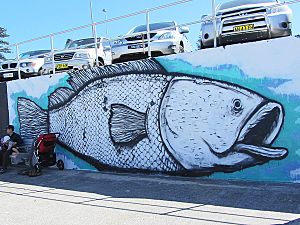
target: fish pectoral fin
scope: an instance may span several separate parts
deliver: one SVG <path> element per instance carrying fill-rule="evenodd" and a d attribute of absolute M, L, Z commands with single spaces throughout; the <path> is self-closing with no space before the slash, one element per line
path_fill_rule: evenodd
<path fill-rule="evenodd" d="M 112 104 L 110 111 L 109 125 L 110 135 L 112 140 L 114 144 L 119 145 L 133 145 L 137 143 L 141 140 L 147 137 L 146 126 L 146 113 L 139 112 L 125 105 L 119 104 Z"/>
<path fill-rule="evenodd" d="M 259 146 L 244 144 L 238 144 L 234 147 L 237 152 L 244 152 L 252 154 L 263 157 L 277 159 L 275 158 L 280 158 L 284 157 L 288 154 L 288 150 L 284 148 L 275 148 Z"/>

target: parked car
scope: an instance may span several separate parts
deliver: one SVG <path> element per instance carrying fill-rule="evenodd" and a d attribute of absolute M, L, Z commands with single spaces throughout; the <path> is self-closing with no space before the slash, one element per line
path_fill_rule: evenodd
<path fill-rule="evenodd" d="M 44 57 L 51 52 L 49 51 L 51 50 L 37 50 L 35 51 L 31 51 L 20 54 L 19 58 L 20 68 L 21 77 L 24 78 L 40 75 L 42 74 L 42 67 L 44 63 Z M 18 79 L 18 61 L 17 59 L 13 59 L 11 60 L 7 60 L 2 62 L 0 68 L 0 81 L 5 81 L 9 80 Z"/>
<path fill-rule="evenodd" d="M 190 50 L 190 45 L 184 33 L 189 33 L 189 27 L 176 27 L 176 22 L 162 22 L 160 23 L 156 23 L 150 24 L 151 51 L 152 56 L 158 56 L 179 53 Z M 147 31 L 147 25 L 141 25 L 133 28 L 122 38 L 115 41 L 112 46 L 112 54 L 113 62 L 119 62 L 143 58 L 147 57 L 148 48 Z"/>
<path fill-rule="evenodd" d="M 63 50 L 54 52 L 54 57 L 55 71 L 59 72 L 71 70 L 77 70 L 86 69 L 92 67 L 96 65 L 96 55 L 94 38 L 87 38 L 83 39 L 75 40 L 70 41 L 70 40 L 66 42 L 66 48 Z M 109 65 L 112 63 L 111 48 L 110 44 L 109 39 L 101 37 L 97 38 L 97 52 L 99 65 Z M 43 66 L 43 73 L 48 74 L 53 73 L 53 67 L 52 58 L 53 57 L 49 56 L 45 58 L 45 63 Z"/>
<path fill-rule="evenodd" d="M 216 29 L 217 44 L 220 46 L 230 44 L 274 38 L 288 36 L 292 34 L 291 28 L 292 10 L 286 5 L 275 5 L 280 2 L 277 0 L 233 0 L 219 5 L 216 9 L 216 13 L 217 19 L 216 23 L 217 31 Z M 211 16 L 204 16 L 201 31 L 201 48 L 213 47 L 214 43 L 214 25 L 211 19 Z"/>

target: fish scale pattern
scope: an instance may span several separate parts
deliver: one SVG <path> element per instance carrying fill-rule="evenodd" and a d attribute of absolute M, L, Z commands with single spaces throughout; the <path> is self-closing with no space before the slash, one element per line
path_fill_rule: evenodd
<path fill-rule="evenodd" d="M 183 169 L 168 152 L 162 140 L 159 129 L 159 112 L 161 101 L 171 78 L 165 75 L 159 74 L 130 74 L 113 77 L 99 79 L 85 87 L 70 100 L 61 107 L 56 109 L 52 109 L 49 113 L 50 119 L 50 131 L 61 133 L 60 140 L 75 151 L 95 159 L 101 164 L 122 169 L 136 169 L 156 171 L 175 172 Z M 121 104 L 145 114 L 146 118 L 145 128 L 148 136 L 133 145 L 122 145 L 114 144 L 110 135 L 109 119 L 111 114 L 110 108 L 112 104 Z"/>

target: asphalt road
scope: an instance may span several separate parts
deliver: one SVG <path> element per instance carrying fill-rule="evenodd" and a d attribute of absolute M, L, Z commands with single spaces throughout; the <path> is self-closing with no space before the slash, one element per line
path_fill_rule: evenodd
<path fill-rule="evenodd" d="M 202 178 L 193 178 L 173 177 L 157 175 L 129 174 L 99 173 L 80 171 L 60 171 L 52 169 L 45 170 L 43 176 L 32 178 L 16 175 L 17 169 L 13 169 L 8 173 L 0 176 L 0 225 L 42 225 L 46 224 L 65 225 L 100 225 L 141 225 L 154 224 L 191 225 L 195 224 L 206 225 L 254 224 L 253 225 L 287 224 L 300 225 L 300 184 L 225 181 Z"/>

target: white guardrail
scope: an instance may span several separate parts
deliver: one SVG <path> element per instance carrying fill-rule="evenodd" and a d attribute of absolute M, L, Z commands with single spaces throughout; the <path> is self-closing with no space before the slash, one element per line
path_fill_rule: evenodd
<path fill-rule="evenodd" d="M 150 12 L 152 12 L 171 7 L 179 5 L 186 3 L 192 2 L 194 0 L 180 0 L 178 1 L 143 10 L 128 14 L 97 22 L 92 23 L 61 31 L 42 36 L 35 38 L 23 41 L 13 44 L 5 46 L 5 48 L 0 48 L 0 50 L 7 49 L 15 47 L 16 51 L 17 66 L 18 72 L 18 78 L 21 79 L 20 58 L 19 50 L 19 46 L 40 40 L 49 38 L 51 47 L 51 54 L 53 69 L 53 74 L 55 74 L 55 65 L 54 56 L 55 52 L 54 45 L 54 37 L 60 35 L 92 27 L 93 30 L 96 30 L 96 26 L 101 25 L 139 15 L 145 14 L 146 18 L 146 23 L 147 31 L 138 33 L 124 35 L 124 36 L 116 38 L 106 38 L 110 42 L 114 42 L 114 41 L 139 35 L 143 35 L 147 34 L 148 56 L 151 57 L 151 52 L 150 29 Z M 221 16 L 216 15 L 215 0 L 209 0 L 213 2 L 212 3 L 212 12 L 211 16 L 207 16 L 201 19 L 186 23 L 161 29 L 151 30 L 151 32 L 154 32 L 162 30 L 175 28 L 178 27 L 189 26 L 209 21 L 214 21 L 214 46 L 216 47 L 217 32 L 216 27 L 216 22 Z M 297 3 L 300 3 L 300 0 L 290 0 L 270 6 L 263 8 L 269 8 L 269 9 L 284 5 L 289 5 Z M 93 37 L 95 41 L 93 44 L 87 44 L 82 46 L 95 46 L 96 58 L 98 58 L 97 51 L 97 45 L 103 41 L 98 42 L 98 40 L 96 32 L 93 32 Z M 231 13 L 230 16 L 239 15 L 239 12 L 235 13 Z M 244 12 L 250 12 L 253 10 L 247 10 Z"/>

